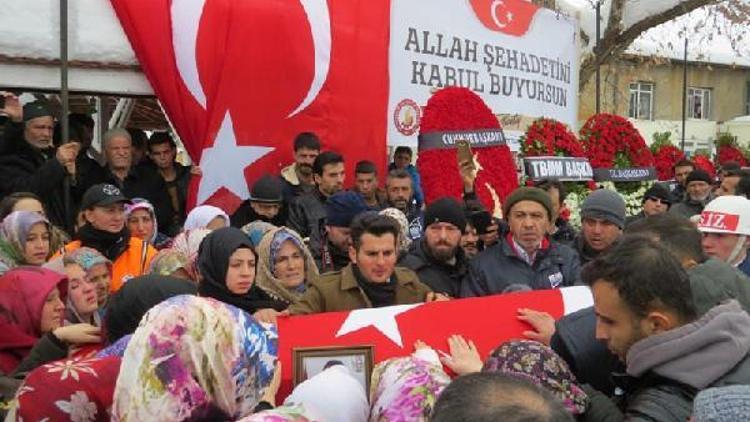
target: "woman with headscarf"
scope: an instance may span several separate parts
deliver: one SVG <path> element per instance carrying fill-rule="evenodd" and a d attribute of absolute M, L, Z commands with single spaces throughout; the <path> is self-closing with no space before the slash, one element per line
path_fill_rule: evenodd
<path fill-rule="evenodd" d="M 98 312 L 98 306 L 96 285 L 88 279 L 86 272 L 78 262 L 67 257 L 63 258 L 64 271 L 68 282 L 65 315 L 65 325 L 81 323 L 87 323 L 96 326 L 101 326 L 101 320 Z"/>
<path fill-rule="evenodd" d="M 370 421 L 377 422 L 416 421 L 426 421 L 431 413 L 433 405 L 444 388 L 450 383 L 451 379 L 444 371 L 437 353 L 423 342 L 417 341 L 415 345 L 415 352 L 410 356 L 399 358 L 394 358 L 381 362 L 373 369 L 370 399 L 371 406 Z"/>
<path fill-rule="evenodd" d="M 355 376 L 351 370 L 342 364 L 338 363 L 329 366 L 321 372 L 297 385 L 290 395 L 284 400 L 284 408 L 297 407 L 305 412 L 306 417 L 310 420 L 332 422 L 366 422 L 369 414 L 369 406 L 367 400 L 367 394 L 364 386 Z"/>
<path fill-rule="evenodd" d="M 192 272 L 193 267 L 188 259 L 183 253 L 173 249 L 169 248 L 160 251 L 153 259 L 149 270 L 149 274 L 174 277 L 197 283 L 197 279 Z"/>
<path fill-rule="evenodd" d="M 17 211 L 25 211 L 34 212 L 46 218 L 46 212 L 40 198 L 36 194 L 29 192 L 15 192 L 4 197 L 0 202 L 0 222 L 11 213 Z M 54 252 L 62 249 L 66 243 L 70 241 L 70 236 L 65 231 L 50 223 L 50 250 Z"/>
<path fill-rule="evenodd" d="M 255 282 L 257 257 L 248 237 L 241 230 L 231 227 L 226 227 L 213 232 L 206 237 L 201 244 L 198 259 L 198 267 L 200 280 L 198 288 L 200 296 L 210 297 L 237 307 L 252 314 L 261 309 L 272 308 L 274 303 L 265 293 L 258 288 Z"/>
<path fill-rule="evenodd" d="M 380 210 L 378 213 L 392 218 L 397 221 L 399 229 L 399 256 L 406 254 L 412 241 L 408 234 L 409 232 L 409 223 L 405 214 L 399 209 L 390 207 Z"/>
<path fill-rule="evenodd" d="M 28 211 L 15 211 L 2 220 L 0 228 L 0 274 L 20 265 L 42 266 L 50 257 L 50 225 L 46 218 L 37 213 Z"/>
<path fill-rule="evenodd" d="M 45 268 L 29 267 L 20 267 L 9 271 L 0 278 L 0 373 L 21 375 L 45 363 L 67 357 L 69 344 L 99 343 L 99 328 L 86 324 L 78 324 L 63 326 L 67 285 L 65 275 Z"/>
<path fill-rule="evenodd" d="M 230 217 L 223 210 L 217 207 L 209 205 L 201 205 L 191 210 L 185 221 L 184 230 L 207 229 L 211 230 L 211 231 L 229 226 Z"/>
<path fill-rule="evenodd" d="M 588 395 L 578 383 L 575 376 L 563 358 L 558 355 L 547 345 L 531 340 L 512 340 L 504 343 L 494 350 L 482 364 L 476 348 L 472 342 L 468 342 L 460 336 L 452 336 L 449 341 L 452 356 L 440 360 L 460 375 L 478 371 L 498 373 L 530 382 L 546 390 L 559 399 L 570 413 L 582 420 L 588 420 L 585 415 L 589 402 Z"/>
<path fill-rule="evenodd" d="M 173 238 L 171 249 L 172 249 L 181 253 L 188 258 L 189 265 L 188 272 L 190 274 L 197 280 L 197 258 L 200 245 L 206 236 L 211 233 L 211 230 L 205 229 L 197 229 L 193 230 L 187 230 L 180 233 Z"/>
<path fill-rule="evenodd" d="M 265 293 L 273 304 L 272 308 L 278 311 L 282 311 L 292 304 L 298 301 L 306 289 L 307 283 L 317 277 L 318 273 L 314 259 L 298 234 L 292 230 L 285 227 L 270 230 L 264 235 L 256 249 L 258 256 L 258 273 L 256 279 L 256 283 L 259 289 Z"/>
<path fill-rule="evenodd" d="M 99 316 L 103 318 L 108 302 L 112 270 L 112 263 L 100 253 L 94 249 L 86 247 L 82 247 L 64 256 L 65 259 L 75 262 L 85 271 L 87 280 L 94 285 L 97 297 L 98 311 Z"/>
<path fill-rule="evenodd" d="M 133 198 L 131 204 L 125 206 L 125 212 L 128 228 L 132 236 L 148 241 L 155 249 L 159 250 L 170 247 L 171 239 L 164 234 L 159 232 L 155 211 L 153 206 L 148 200 L 141 198 Z"/>
<path fill-rule="evenodd" d="M 127 346 L 127 339 L 123 339 L 134 333 L 143 316 L 152 308 L 162 302 L 172 297 L 182 295 L 197 295 L 197 287 L 193 284 L 182 279 L 153 275 L 144 275 L 131 280 L 121 289 L 110 297 L 109 304 L 104 319 L 104 326 L 106 330 L 106 343 L 111 346 L 119 342 L 121 346 Z M 112 349 L 104 351 L 98 355 L 121 355 L 125 348 L 119 346 Z"/>
<path fill-rule="evenodd" d="M 212 299 L 185 295 L 172 298 L 152 308 L 144 317 L 126 349 L 115 388 L 112 416 L 113 421 L 235 420 L 252 413 L 268 389 L 274 374 L 277 352 L 277 335 L 274 329 L 266 329 L 241 310 Z"/>

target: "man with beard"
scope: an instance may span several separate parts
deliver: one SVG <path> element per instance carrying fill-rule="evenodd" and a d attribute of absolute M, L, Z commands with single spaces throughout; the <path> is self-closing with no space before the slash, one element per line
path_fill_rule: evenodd
<path fill-rule="evenodd" d="M 320 141 L 316 134 L 309 132 L 304 132 L 297 135 L 294 141 L 294 157 L 295 163 L 282 169 L 281 176 L 286 181 L 285 190 L 285 197 L 288 202 L 293 198 L 302 194 L 311 192 L 315 190 L 315 183 L 313 173 L 313 165 L 316 158 L 320 153 L 321 147 Z"/>
<path fill-rule="evenodd" d="M 470 219 L 470 213 L 468 213 L 467 218 L 467 223 L 466 228 L 461 238 L 461 247 L 468 260 L 469 259 L 473 259 L 480 251 L 479 246 L 480 237 L 477 231 L 477 229 L 472 223 Z"/>
<path fill-rule="evenodd" d="M 251 222 L 258 221 L 262 221 L 270 223 L 276 226 L 284 226 L 286 219 L 284 207 L 283 188 L 283 182 L 279 177 L 267 174 L 256 181 L 251 190 L 249 199 L 243 202 L 231 217 L 231 226 L 240 228 Z"/>
<path fill-rule="evenodd" d="M 483 296 L 525 289 L 548 289 L 574 285 L 580 280 L 580 267 L 577 255 L 570 247 L 549 241 L 548 232 L 553 217 L 552 205 L 548 194 L 539 188 L 521 187 L 510 194 L 503 205 L 503 214 L 508 221 L 510 230 L 498 243 L 486 249 L 471 261 L 467 275 L 461 286 L 461 297 Z"/>
<path fill-rule="evenodd" d="M 686 196 L 684 200 L 672 206 L 669 211 L 672 214 L 689 218 L 702 212 L 706 204 L 713 199 L 711 192 L 713 181 L 707 172 L 698 169 L 693 171 L 687 176 L 686 183 Z"/>
<path fill-rule="evenodd" d="M 421 283 L 413 270 L 396 267 L 399 230 L 397 223 L 393 218 L 379 215 L 375 212 L 361 213 L 352 223 L 351 228 L 352 245 L 348 248 L 351 263 L 341 270 L 325 274 L 310 283 L 301 299 L 290 307 L 289 311 L 292 315 L 354 310 L 359 309 L 418 303 L 439 300 L 441 296 L 430 291 L 429 287 Z"/>
<path fill-rule="evenodd" d="M 583 266 L 610 248 L 621 236 L 625 225 L 626 211 L 625 203 L 620 194 L 614 191 L 606 189 L 599 189 L 589 194 L 581 206 L 581 221 L 582 225 L 581 232 L 576 239 L 575 246 Z"/>
<path fill-rule="evenodd" d="M 330 196 L 343 189 L 345 174 L 344 159 L 340 154 L 327 150 L 316 157 L 313 164 L 313 178 L 317 188 L 311 192 L 301 195 L 293 199 L 289 207 L 288 227 L 294 230 L 304 238 L 310 238 L 310 244 L 319 243 L 324 229 L 326 214 L 324 205 Z"/>
<path fill-rule="evenodd" d="M 314 258 L 320 274 L 334 271 L 339 271 L 350 263 L 348 252 L 351 245 L 350 226 L 355 217 L 369 208 L 359 194 L 349 191 L 340 191 L 329 197 L 325 204 L 326 218 L 325 229 L 321 237 L 310 241 L 310 251 Z"/>
<path fill-rule="evenodd" d="M 750 383 L 750 317 L 735 300 L 723 302 L 699 317 L 694 303 L 690 279 L 676 258 L 665 248 L 651 239 L 637 236 L 629 236 L 608 253 L 584 267 L 582 278 L 591 287 L 596 315 L 596 338 L 604 343 L 626 366 L 626 375 L 618 375 L 617 381 L 624 394 L 622 405 L 625 420 L 684 421 L 691 417 L 693 398 L 698 391 L 715 386 Z"/>
<path fill-rule="evenodd" d="M 423 230 L 423 213 L 414 200 L 413 180 L 407 171 L 402 169 L 396 169 L 389 172 L 386 182 L 386 192 L 388 205 L 402 211 L 406 216 L 409 223 L 408 231 L 408 235 L 411 240 L 415 240 L 421 237 Z"/>
<path fill-rule="evenodd" d="M 444 294 L 451 297 L 458 297 L 462 280 L 467 272 L 468 260 L 461 246 L 462 235 L 466 228 L 466 218 L 461 204 L 453 198 L 444 197 L 433 202 L 425 209 L 424 220 L 426 226 L 422 237 L 410 245 L 409 252 L 400 260 L 399 264 L 416 272 L 420 280 L 427 285 L 435 292 Z"/>

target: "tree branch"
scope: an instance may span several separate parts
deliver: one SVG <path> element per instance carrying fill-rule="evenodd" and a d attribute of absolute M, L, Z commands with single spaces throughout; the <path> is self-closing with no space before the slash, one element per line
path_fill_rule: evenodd
<path fill-rule="evenodd" d="M 622 31 L 621 23 L 625 4 L 625 0 L 613 0 L 607 27 L 600 41 L 599 49 L 595 49 L 595 54 L 586 57 L 581 64 L 579 75 L 579 90 L 583 90 L 586 84 L 595 72 L 596 66 L 608 63 L 615 56 L 621 53 L 631 45 L 634 40 L 644 32 L 649 29 L 688 13 L 703 6 L 719 3 L 724 0 L 686 0 L 661 13 L 647 17 Z"/>

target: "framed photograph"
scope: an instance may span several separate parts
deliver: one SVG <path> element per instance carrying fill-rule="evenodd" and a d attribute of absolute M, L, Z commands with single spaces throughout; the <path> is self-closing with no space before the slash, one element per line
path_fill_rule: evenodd
<path fill-rule="evenodd" d="M 345 346 L 310 348 L 293 348 L 293 382 L 294 386 L 318 374 L 332 365 L 341 364 L 350 369 L 369 395 L 370 380 L 373 367 L 373 345 L 363 345 L 359 346 Z"/>

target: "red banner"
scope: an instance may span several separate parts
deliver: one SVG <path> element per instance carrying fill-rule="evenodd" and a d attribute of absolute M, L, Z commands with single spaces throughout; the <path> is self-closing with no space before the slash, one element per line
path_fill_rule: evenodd
<path fill-rule="evenodd" d="M 320 136 L 324 150 L 334 150 L 345 155 L 350 178 L 356 161 L 370 158 L 384 170 L 386 150 L 385 118 L 388 92 L 388 55 L 390 2 L 305 0 L 293 1 L 270 0 L 249 2 L 226 0 L 110 0 L 131 43 L 144 72 L 191 157 L 201 166 L 204 176 L 195 179 L 191 187 L 191 203 L 211 203 L 231 212 L 249 195 L 248 185 L 266 172 L 277 173 L 281 167 L 292 162 L 292 140 L 299 132 L 312 131 Z"/>
<path fill-rule="evenodd" d="M 374 363 L 393 357 L 404 356 L 413 352 L 413 343 L 420 339 L 437 350 L 448 352 L 447 339 L 450 335 L 459 334 L 474 342 L 483 358 L 504 341 L 515 338 L 523 338 L 522 333 L 530 328 L 516 317 L 518 308 L 528 308 L 548 312 L 556 319 L 580 309 L 593 305 L 593 300 L 588 286 L 567 288 L 455 300 L 414 305 L 409 305 L 283 318 L 278 320 L 279 344 L 279 357 L 283 370 L 280 397 L 284 397 L 291 391 L 293 370 L 292 353 L 295 348 L 342 346 L 374 345 Z"/>

